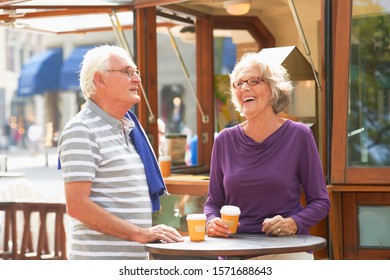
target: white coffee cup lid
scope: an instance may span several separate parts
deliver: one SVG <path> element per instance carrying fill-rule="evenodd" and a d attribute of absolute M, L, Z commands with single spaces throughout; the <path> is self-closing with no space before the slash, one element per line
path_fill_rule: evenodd
<path fill-rule="evenodd" d="M 171 161 L 171 156 L 169 155 L 162 155 L 164 156 L 159 156 L 159 161 Z"/>
<path fill-rule="evenodd" d="M 188 214 L 186 218 L 188 220 L 206 220 L 206 215 L 204 214 Z"/>
<path fill-rule="evenodd" d="M 239 207 L 231 205 L 225 205 L 221 208 L 220 212 L 221 214 L 230 215 L 240 215 L 241 212 Z"/>

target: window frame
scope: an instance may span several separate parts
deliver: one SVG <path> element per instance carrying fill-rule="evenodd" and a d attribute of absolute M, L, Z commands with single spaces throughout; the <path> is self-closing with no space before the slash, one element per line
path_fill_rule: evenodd
<path fill-rule="evenodd" d="M 352 7 L 352 0 L 347 1 L 341 0 L 334 0 L 332 3 L 332 11 L 333 33 L 332 37 L 333 45 L 333 55 L 332 62 L 333 76 L 332 93 L 333 97 L 332 130 L 331 173 L 330 184 L 370 184 L 389 185 L 390 181 L 390 167 L 350 167 L 347 163 L 347 134 L 348 112 L 349 79 L 350 63 L 349 59 L 338 59 L 350 53 L 351 31 Z"/>

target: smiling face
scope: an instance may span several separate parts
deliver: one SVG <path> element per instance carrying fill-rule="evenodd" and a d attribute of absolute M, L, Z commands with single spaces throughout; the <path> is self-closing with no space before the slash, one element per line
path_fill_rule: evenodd
<path fill-rule="evenodd" d="M 278 114 L 287 108 L 290 102 L 291 93 L 293 89 L 293 85 L 289 78 L 288 72 L 283 66 L 264 59 L 260 53 L 249 52 L 245 54 L 235 66 L 232 72 L 229 76 L 231 85 L 230 91 L 232 104 L 238 112 L 248 118 L 254 114 L 253 110 L 256 104 L 259 115 L 265 113 L 269 110 L 273 110 L 269 114 Z M 262 79 L 258 84 L 256 77 Z"/>
<path fill-rule="evenodd" d="M 233 91 L 234 96 L 238 105 L 246 119 L 250 119 L 262 114 L 266 112 L 274 112 L 270 101 L 272 97 L 272 93 L 269 84 L 261 79 L 259 71 L 256 67 L 249 67 L 247 68 L 243 68 L 239 70 L 234 81 L 234 85 L 239 85 Z"/>

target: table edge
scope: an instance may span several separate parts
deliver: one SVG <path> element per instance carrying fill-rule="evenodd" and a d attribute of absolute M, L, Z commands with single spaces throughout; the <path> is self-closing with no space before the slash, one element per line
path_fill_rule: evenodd
<path fill-rule="evenodd" d="M 160 247 L 159 248 L 151 247 L 149 246 L 153 246 L 153 243 L 145 244 L 145 250 L 152 254 L 160 255 L 179 256 L 195 257 L 208 256 L 212 257 L 219 256 L 246 256 L 265 255 L 272 254 L 293 253 L 305 251 L 306 252 L 319 250 L 327 246 L 327 241 L 325 238 L 317 236 L 309 236 L 319 238 L 321 242 L 314 244 L 305 246 L 304 250 L 302 250 L 302 246 L 298 247 L 284 248 L 283 249 L 277 248 L 266 248 L 244 249 L 226 249 L 205 251 L 203 250 L 193 250 L 189 251 L 185 248 L 181 249 L 179 248 L 170 250 L 169 254 L 165 254 L 160 250 L 165 250 Z"/>

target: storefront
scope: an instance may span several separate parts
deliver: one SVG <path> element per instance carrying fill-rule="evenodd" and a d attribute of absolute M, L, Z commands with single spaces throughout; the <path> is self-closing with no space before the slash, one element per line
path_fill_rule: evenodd
<path fill-rule="evenodd" d="M 191 136 L 197 136 L 197 165 L 183 167 L 180 172 L 207 175 L 214 136 L 229 120 L 221 120 L 221 116 L 232 111 L 220 101 L 227 101 L 220 93 L 227 90 L 223 86 L 227 72 L 220 54 L 222 40 L 228 38 L 234 46 L 236 60 L 245 52 L 290 46 L 300 54 L 311 69 L 313 74 L 296 82 L 294 110 L 288 112 L 289 117 L 312 125 L 320 152 L 332 202 L 330 217 L 312 229 L 311 233 L 328 238 L 328 248 L 317 253 L 316 258 L 347 259 L 386 259 L 390 257 L 389 222 L 390 188 L 390 116 L 390 98 L 388 65 L 390 60 L 389 36 L 390 24 L 390 7 L 388 1 L 337 0 L 251 1 L 248 13 L 239 16 L 227 14 L 222 1 L 139 1 L 117 2 L 113 1 L 100 7 L 82 6 L 84 12 L 89 9 L 90 13 L 109 13 L 115 9 L 131 9 L 135 14 L 131 31 L 135 42 L 130 46 L 142 77 L 145 94 L 136 109 L 139 118 L 150 138 L 157 155 L 158 147 L 157 118 L 163 117 L 166 95 L 173 99 L 179 96 L 185 101 L 185 110 L 181 109 L 184 127 L 191 125 Z M 205 183 L 182 178 L 176 182 L 168 181 L 179 195 L 179 199 L 165 202 L 177 219 L 168 218 L 179 227 L 183 215 L 195 210 L 191 207 L 195 205 L 200 209 L 205 195 Z M 166 64 L 166 53 L 170 51 L 177 51 L 182 59 L 172 60 Z M 68 6 L 61 13 L 80 13 L 80 5 Z M 122 35 L 123 30 L 116 24 L 116 36 L 125 48 Z M 59 13 L 56 9 L 65 7 L 45 6 L 47 13 Z M 184 40 L 180 40 L 180 33 L 187 33 Z M 296 23 L 295 16 L 300 19 L 301 29 Z M 234 115 L 229 115 L 231 121 L 238 121 Z M 177 47 L 168 45 L 172 42 L 172 35 Z M 296 7 L 296 14 L 291 7 L 292 2 Z M 320 82 L 316 83 L 316 74 Z"/>

